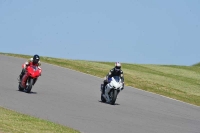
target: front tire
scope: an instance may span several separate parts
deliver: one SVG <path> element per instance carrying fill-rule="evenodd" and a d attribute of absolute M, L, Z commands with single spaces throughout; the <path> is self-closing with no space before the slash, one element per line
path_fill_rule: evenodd
<path fill-rule="evenodd" d="M 34 80 L 31 78 L 30 78 L 27 80 L 28 84 L 25 90 L 26 93 L 30 93 L 31 90 L 33 85 Z"/>
<path fill-rule="evenodd" d="M 118 93 L 116 89 L 114 89 L 113 92 L 110 93 L 113 93 L 113 96 L 111 100 L 111 104 L 114 105 L 116 100 L 117 96 Z"/>

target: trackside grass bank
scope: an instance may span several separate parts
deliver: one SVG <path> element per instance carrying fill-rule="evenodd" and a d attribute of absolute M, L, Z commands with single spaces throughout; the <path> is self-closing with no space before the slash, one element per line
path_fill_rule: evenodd
<path fill-rule="evenodd" d="M 47 121 L 22 114 L 0 107 L 0 133 L 80 133 L 80 132 L 70 128 L 56 124 L 52 122 Z"/>
<path fill-rule="evenodd" d="M 136 64 L 132 64 L 122 63 L 122 68 L 124 72 L 125 80 L 125 85 L 134 87 L 151 92 L 155 93 L 172 98 L 195 105 L 200 106 L 200 65 L 197 64 L 193 66 L 187 66 L 165 65 L 156 65 Z M 32 132 L 67 132 L 71 133 L 72 132 L 79 132 L 69 128 L 63 127 L 46 121 L 23 115 L 1 108 L 0 109 L 0 131 L 7 132 L 31 132 L 30 130 L 24 131 L 23 124 L 24 124 L 23 119 L 27 120 L 30 126 L 33 125 L 39 128 Z M 102 62 L 92 61 L 76 60 L 60 59 L 48 57 L 41 57 L 41 62 L 44 62 L 68 68 L 103 78 L 114 65 L 114 62 Z M 6 53 L 0 53 L 4 55 L 18 57 L 27 59 L 32 56 L 27 55 L 23 55 Z"/>

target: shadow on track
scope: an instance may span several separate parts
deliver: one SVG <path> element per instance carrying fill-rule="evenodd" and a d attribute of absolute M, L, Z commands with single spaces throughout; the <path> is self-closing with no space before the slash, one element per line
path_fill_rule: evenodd
<path fill-rule="evenodd" d="M 29 93 L 26 94 L 37 94 L 37 92 L 33 92 L 32 91 Z M 15 91 L 27 93 L 24 91 L 17 90 Z"/>
<path fill-rule="evenodd" d="M 101 103 L 112 105 L 110 103 L 104 102 L 103 102 L 99 100 L 100 104 Z M 111 106 L 119 105 L 121 104 L 116 103 L 113 105 Z"/>

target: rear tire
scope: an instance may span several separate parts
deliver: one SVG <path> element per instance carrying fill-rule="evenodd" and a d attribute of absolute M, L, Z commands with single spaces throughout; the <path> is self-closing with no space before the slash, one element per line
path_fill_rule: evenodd
<path fill-rule="evenodd" d="M 113 93 L 113 98 L 112 96 L 111 104 L 114 105 L 116 100 L 117 96 L 118 93 L 116 89 L 114 89 L 113 92 L 110 93 Z"/>
<path fill-rule="evenodd" d="M 28 85 L 25 90 L 26 93 L 30 93 L 31 90 L 33 85 L 33 80 L 34 79 L 30 78 L 27 80 L 28 84 Z"/>

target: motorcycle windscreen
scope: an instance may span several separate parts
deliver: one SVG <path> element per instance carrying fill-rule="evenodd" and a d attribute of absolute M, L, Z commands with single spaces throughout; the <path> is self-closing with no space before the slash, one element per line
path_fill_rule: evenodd
<path fill-rule="evenodd" d="M 119 82 L 121 78 L 119 76 L 115 76 L 113 77 L 117 83 L 118 82 Z"/>

